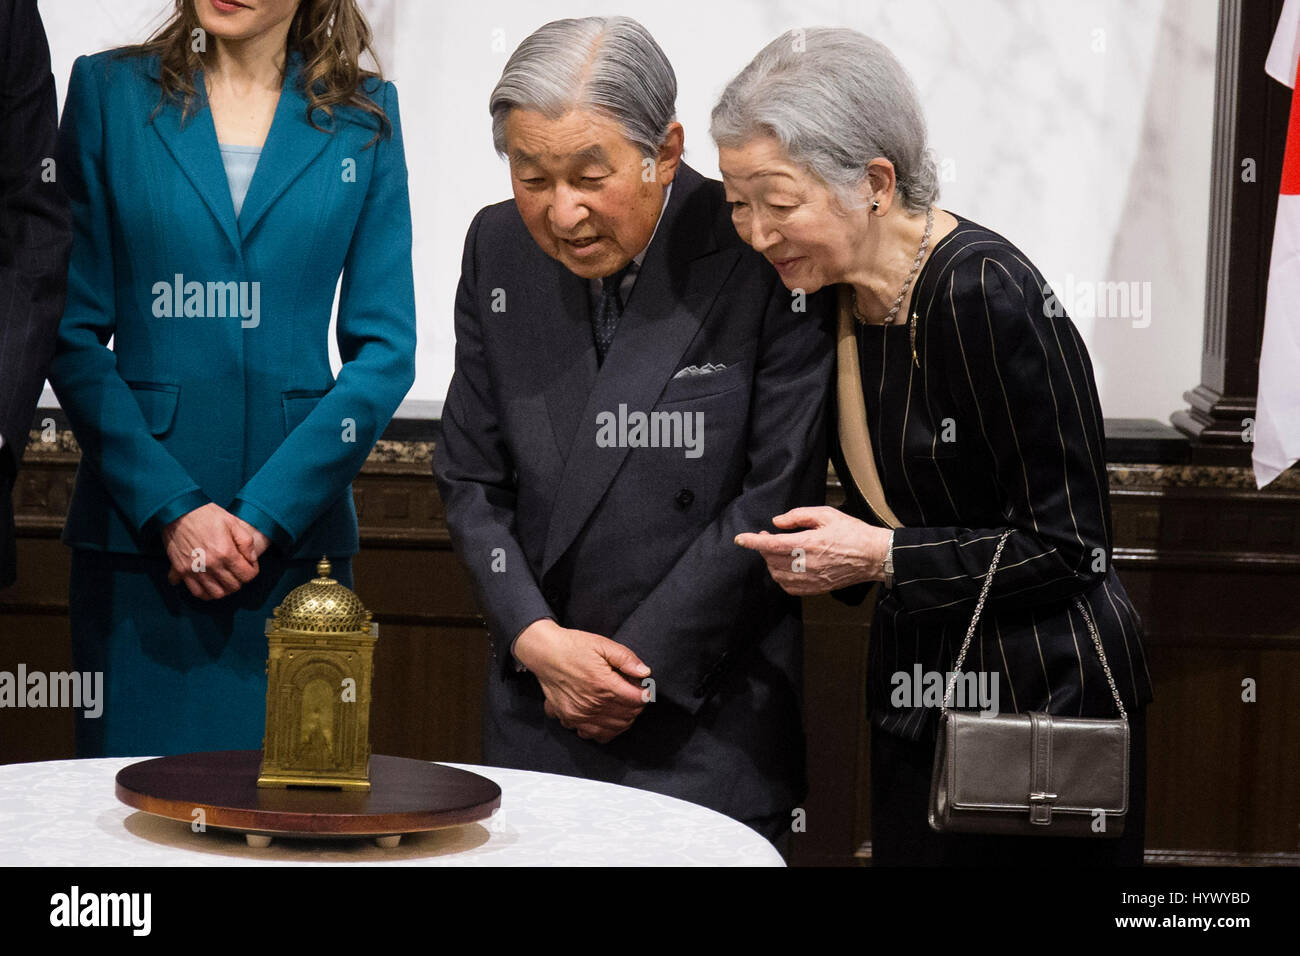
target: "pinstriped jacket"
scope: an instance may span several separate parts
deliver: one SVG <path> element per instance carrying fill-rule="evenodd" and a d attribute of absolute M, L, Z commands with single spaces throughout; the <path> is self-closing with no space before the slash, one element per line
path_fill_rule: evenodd
<path fill-rule="evenodd" d="M 1000 713 L 1040 711 L 1061 715 L 1114 716 L 1115 708 L 1107 678 L 1074 598 L 1079 597 L 1095 622 L 1120 697 L 1130 711 L 1153 699 L 1140 620 L 1110 562 L 1112 542 L 1102 414 L 1086 346 L 1037 269 L 1005 238 L 959 216 L 957 228 L 937 244 L 918 277 L 911 307 L 915 315 L 915 353 L 908 326 L 857 326 L 858 348 L 871 442 L 886 500 L 903 526 L 894 532 L 894 587 L 879 588 L 868 663 L 868 700 L 874 727 L 913 740 L 934 735 L 938 707 L 915 694 L 917 673 L 950 672 L 1002 531 L 1011 529 L 963 670 L 996 676 Z M 845 511 L 877 524 L 833 439 L 831 456 L 846 493 Z M 834 593 L 850 604 L 860 603 L 868 588 L 859 586 Z"/>

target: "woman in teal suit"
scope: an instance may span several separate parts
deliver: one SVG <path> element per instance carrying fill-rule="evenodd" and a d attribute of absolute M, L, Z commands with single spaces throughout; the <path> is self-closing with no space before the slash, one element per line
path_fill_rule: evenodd
<path fill-rule="evenodd" d="M 313 577 L 315 561 L 329 554 L 336 578 L 349 585 L 359 537 L 350 484 L 414 379 L 415 317 L 407 179 L 395 86 L 358 66 L 371 36 L 354 0 L 264 0 L 258 5 L 209 0 L 177 0 L 175 16 L 145 44 L 77 59 L 71 76 L 61 130 L 59 169 L 72 200 L 74 237 L 67 301 L 50 378 L 83 452 L 62 540 L 73 548 L 69 609 L 76 668 L 104 672 L 105 706 L 99 719 L 77 718 L 78 756 L 157 754 L 261 747 L 266 695 L 264 623 L 288 591 Z M 343 366 L 335 379 L 328 356 L 328 327 L 341 273 L 336 339 Z"/>

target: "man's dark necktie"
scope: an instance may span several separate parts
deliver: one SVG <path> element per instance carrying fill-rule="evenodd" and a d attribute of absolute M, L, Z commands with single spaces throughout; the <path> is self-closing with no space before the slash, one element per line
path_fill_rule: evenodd
<path fill-rule="evenodd" d="M 601 279 L 601 295 L 598 305 L 591 318 L 593 333 L 598 355 L 598 365 L 603 362 L 611 345 L 622 310 L 620 290 L 623 280 L 632 267 L 632 262 L 614 274 Z"/>

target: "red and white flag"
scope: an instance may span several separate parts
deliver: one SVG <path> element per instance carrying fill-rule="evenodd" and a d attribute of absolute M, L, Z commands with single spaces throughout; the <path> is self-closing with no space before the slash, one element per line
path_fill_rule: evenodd
<path fill-rule="evenodd" d="M 1264 487 L 1300 458 L 1300 96 L 1295 95 L 1300 83 L 1300 0 L 1286 0 L 1265 67 L 1267 74 L 1293 90 L 1268 282 L 1265 322 L 1260 359 L 1253 455 L 1253 467 L 1258 488 Z"/>

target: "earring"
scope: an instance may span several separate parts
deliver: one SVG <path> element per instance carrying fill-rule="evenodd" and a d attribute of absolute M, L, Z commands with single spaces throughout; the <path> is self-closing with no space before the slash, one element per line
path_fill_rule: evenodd
<path fill-rule="evenodd" d="M 872 211 L 879 211 L 880 204 L 878 200 L 873 200 L 872 205 Z"/>

